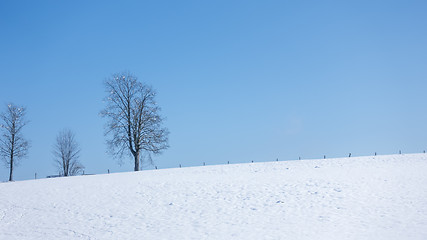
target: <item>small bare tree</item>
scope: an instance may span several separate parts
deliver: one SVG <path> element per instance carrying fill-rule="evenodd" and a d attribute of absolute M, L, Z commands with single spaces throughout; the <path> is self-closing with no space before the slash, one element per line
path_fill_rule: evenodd
<path fill-rule="evenodd" d="M 65 176 L 73 176 L 82 173 L 84 169 L 83 165 L 78 161 L 80 149 L 75 139 L 75 134 L 71 131 L 66 129 L 62 131 L 57 135 L 56 142 L 53 148 L 54 148 L 53 152 L 56 165 L 60 171 L 60 175 Z"/>
<path fill-rule="evenodd" d="M 155 101 L 156 92 L 150 87 L 138 81 L 136 77 L 129 73 L 120 73 L 118 74 L 113 74 L 111 78 L 107 79 L 105 82 L 106 91 L 108 95 L 105 99 L 107 106 L 101 113 L 102 116 L 108 118 L 108 123 L 106 127 L 106 135 L 111 135 L 111 139 L 107 141 L 113 155 L 120 158 L 125 154 L 132 154 L 134 161 L 134 170 L 139 172 L 140 168 L 141 153 L 148 153 L 147 159 L 151 159 L 151 153 L 155 154 L 159 154 L 164 150 L 168 148 L 168 130 L 162 126 L 163 119 L 160 115 L 160 108 Z"/>
<path fill-rule="evenodd" d="M 2 131 L 2 135 L 0 137 L 0 156 L 4 161 L 5 165 L 10 169 L 9 181 L 13 181 L 13 174 L 14 166 L 17 166 L 19 160 L 27 156 L 29 147 L 29 142 L 23 138 L 22 131 L 23 127 L 29 122 L 25 120 L 26 109 L 23 107 L 19 107 L 11 103 L 8 104 L 5 112 L 0 115 L 0 117 L 3 123 L 0 126 Z"/>

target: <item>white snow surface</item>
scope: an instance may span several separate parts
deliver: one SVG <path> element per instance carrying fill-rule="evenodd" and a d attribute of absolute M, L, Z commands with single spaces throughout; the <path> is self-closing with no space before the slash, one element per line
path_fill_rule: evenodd
<path fill-rule="evenodd" d="M 258 163 L 221 165 L 85 176 L 0 183 L 0 239 L 193 239 L 395 239 L 427 239 L 427 154 L 404 154 L 398 155 Z"/>

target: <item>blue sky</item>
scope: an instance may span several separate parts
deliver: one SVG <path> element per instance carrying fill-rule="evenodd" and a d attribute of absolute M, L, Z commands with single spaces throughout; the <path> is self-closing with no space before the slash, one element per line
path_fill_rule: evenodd
<path fill-rule="evenodd" d="M 103 107 L 104 89 L 102 82 L 113 73 L 130 70 L 142 81 L 153 86 L 158 91 L 158 101 L 166 118 L 165 124 L 170 130 L 170 147 L 164 154 L 155 157 L 156 165 L 161 168 L 207 164 L 215 164 L 257 161 L 288 160 L 303 158 L 342 157 L 350 152 L 354 155 L 389 154 L 399 152 L 420 152 L 427 149 L 427 13 L 427 1 L 115 1 L 0 1 L 0 101 L 2 112 L 8 102 L 26 106 L 30 122 L 24 132 L 32 146 L 28 155 L 15 170 L 15 180 L 32 179 L 35 172 L 42 177 L 56 173 L 52 153 L 52 146 L 59 131 L 65 128 L 73 130 L 82 149 L 80 161 L 86 166 L 86 173 L 105 173 L 109 168 L 112 172 L 131 171 L 133 167 L 130 159 L 121 166 L 107 154 L 103 127 L 106 122 L 98 115 Z M 0 180 L 8 180 L 8 169 L 1 167 Z"/>

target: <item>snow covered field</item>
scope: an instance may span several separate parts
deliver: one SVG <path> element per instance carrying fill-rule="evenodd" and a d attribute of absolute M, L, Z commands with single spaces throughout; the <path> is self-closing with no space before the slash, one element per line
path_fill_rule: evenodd
<path fill-rule="evenodd" d="M 124 173 L 51 179 L 45 179 L 6 183 L 0 183 L 0 239 L 289 239 L 427 239 L 427 154 L 406 154 L 384 156 L 278 162 L 209 166 Z"/>

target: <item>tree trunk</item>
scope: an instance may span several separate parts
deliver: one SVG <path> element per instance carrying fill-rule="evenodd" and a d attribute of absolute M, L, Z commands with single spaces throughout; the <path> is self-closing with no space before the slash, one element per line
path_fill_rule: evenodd
<path fill-rule="evenodd" d="M 139 151 L 138 151 L 134 154 L 135 166 L 134 171 L 138 171 L 140 170 L 139 165 L 139 161 L 140 163 L 139 158 Z"/>
<path fill-rule="evenodd" d="M 13 155 L 11 155 L 10 164 L 10 172 L 9 181 L 13 181 Z"/>
<path fill-rule="evenodd" d="M 10 153 L 10 172 L 9 181 L 13 181 L 13 166 L 14 162 L 13 161 L 15 146 L 15 133 L 14 135 L 13 132 L 11 137 L 12 137 Z M 15 129 L 15 123 L 13 123 L 13 129 Z"/>
<path fill-rule="evenodd" d="M 68 163 L 65 159 L 63 162 L 64 162 L 64 174 L 62 174 L 66 177 L 67 177 L 69 172 L 68 167 Z"/>

